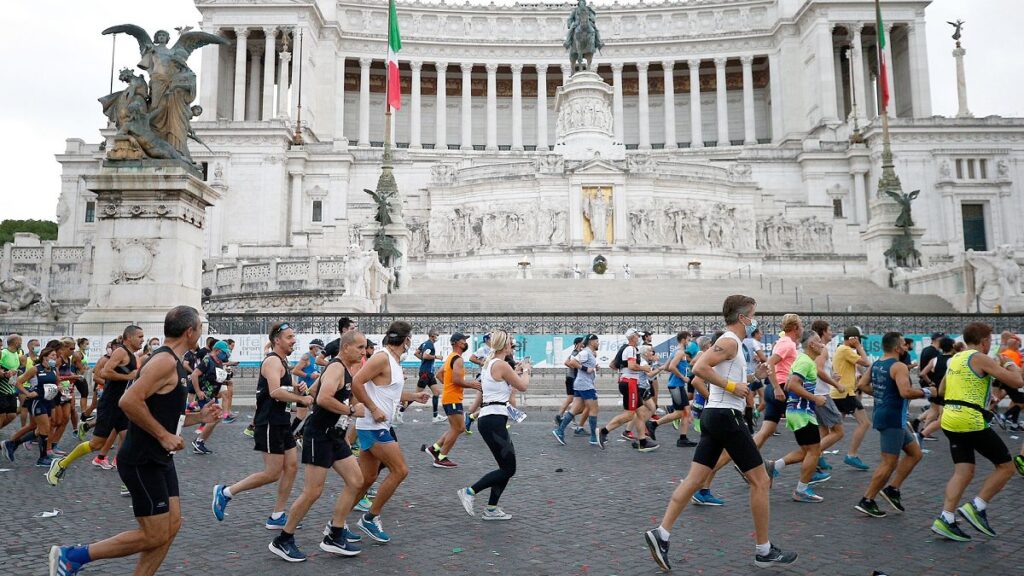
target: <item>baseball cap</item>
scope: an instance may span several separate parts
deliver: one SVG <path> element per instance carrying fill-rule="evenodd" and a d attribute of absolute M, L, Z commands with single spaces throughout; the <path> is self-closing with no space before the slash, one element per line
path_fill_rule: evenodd
<path fill-rule="evenodd" d="M 598 339 L 598 335 L 594 334 L 587 334 L 583 339 L 583 344 L 587 344 L 591 341 L 596 340 Z"/>
<path fill-rule="evenodd" d="M 310 346 L 316 346 L 322 348 L 324 347 L 324 342 L 320 339 L 314 339 L 310 342 Z"/>
<path fill-rule="evenodd" d="M 844 333 L 844 340 L 849 338 L 854 337 L 860 338 L 862 336 L 860 328 L 856 326 L 850 326 L 845 328 Z"/>
<path fill-rule="evenodd" d="M 213 350 L 217 350 L 222 351 L 230 355 L 230 348 L 225 341 L 219 341 L 214 344 Z"/>
<path fill-rule="evenodd" d="M 931 335 L 931 340 L 935 340 L 937 341 L 946 336 L 947 335 L 943 332 L 936 332 Z"/>
<path fill-rule="evenodd" d="M 451 335 L 450 342 L 453 344 L 459 341 L 467 340 L 469 338 L 465 334 L 458 332 Z"/>
<path fill-rule="evenodd" d="M 626 339 L 636 335 L 640 335 L 640 333 L 637 329 L 633 328 L 631 328 L 626 331 L 625 335 Z"/>
<path fill-rule="evenodd" d="M 584 338 L 580 337 L 576 337 L 573 342 L 574 344 L 575 346 L 584 342 Z"/>

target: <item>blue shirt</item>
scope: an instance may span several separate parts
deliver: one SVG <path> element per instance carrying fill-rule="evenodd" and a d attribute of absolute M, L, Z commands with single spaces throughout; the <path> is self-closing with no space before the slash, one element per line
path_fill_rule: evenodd
<path fill-rule="evenodd" d="M 873 428 L 880 430 L 891 428 L 903 428 L 906 424 L 906 418 L 909 401 L 901 396 L 896 382 L 890 372 L 893 365 L 900 360 L 891 358 L 886 360 L 880 360 L 871 365 L 871 381 L 875 403 L 873 413 Z"/>
<path fill-rule="evenodd" d="M 436 355 L 434 344 L 434 342 L 428 339 L 419 346 L 418 350 L 420 353 L 421 357 L 425 357 L 427 351 L 432 356 Z M 434 368 L 434 359 L 422 359 L 419 371 L 421 373 L 433 373 Z"/>

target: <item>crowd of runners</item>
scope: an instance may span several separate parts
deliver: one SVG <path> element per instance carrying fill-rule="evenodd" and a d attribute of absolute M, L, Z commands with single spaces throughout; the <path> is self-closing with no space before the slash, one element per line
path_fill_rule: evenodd
<path fill-rule="evenodd" d="M 862 441 L 872 428 L 879 436 L 880 462 L 850 502 L 856 512 L 877 518 L 886 516 L 877 499 L 897 513 L 905 510 L 900 490 L 922 457 L 921 443 L 945 434 L 954 466 L 931 530 L 952 541 L 972 540 L 957 517 L 988 538 L 997 536 L 985 511 L 1016 471 L 1024 476 L 1024 451 L 1014 457 L 992 425 L 1017 430 L 1024 401 L 1020 337 L 1008 331 L 994 337 L 991 326 L 977 321 L 964 326 L 957 340 L 937 332 L 915 360 L 910 353 L 913 341 L 894 331 L 881 336 L 881 357 L 869 359 L 859 327 L 844 326 L 837 347 L 831 325 L 789 314 L 782 317 L 779 336 L 766 339 L 758 325 L 755 299 L 737 295 L 725 299 L 721 330 L 706 335 L 684 329 L 677 334 L 664 363 L 648 332 L 631 328 L 610 360 L 601 361 L 601 341 L 595 333 L 577 338 L 565 362 L 565 400 L 555 416 L 554 439 L 559 445 L 586 437 L 595 450 L 606 450 L 614 431 L 638 453 L 654 452 L 667 424 L 678 448 L 693 450 L 691 469 L 672 494 L 660 524 L 643 535 L 652 556 L 662 569 L 670 570 L 669 537 L 686 505 L 722 506 L 713 489 L 716 472 L 730 464 L 749 486 L 757 566 L 793 563 L 798 556 L 769 538 L 769 496 L 772 485 L 792 476 L 792 499 L 805 504 L 824 500 L 813 487 L 830 479 L 833 465 L 870 471 L 860 455 Z M 275 485 L 277 499 L 263 523 L 277 534 L 268 544 L 269 552 L 291 563 L 308 559 L 295 540 L 295 531 L 321 497 L 331 469 L 344 481 L 318 544 L 326 553 L 343 556 L 360 555 L 365 540 L 384 544 L 392 540 L 382 520 L 383 509 L 410 472 L 394 429 L 411 403 L 430 405 L 434 423 L 447 425 L 442 435 L 419 446 L 435 468 L 456 468 L 452 455 L 461 436 L 476 432 L 491 452 L 497 466 L 469 487 L 452 487 L 451 497 L 475 517 L 477 494 L 488 493 L 481 520 L 511 520 L 498 502 L 516 472 L 516 452 L 508 429 L 525 416 L 516 406 L 518 393 L 527 391 L 533 369 L 528 359 L 516 360 L 514 336 L 498 328 L 485 335 L 483 346 L 471 351 L 467 334 L 452 333 L 447 357 L 439 356 L 436 330 L 414 350 L 411 324 L 392 322 L 378 347 L 368 340 L 351 319 L 342 318 L 337 338 L 326 344 L 317 339 L 292 363 L 298 335 L 288 323 L 275 324 L 269 331 L 257 381 L 255 415 L 245 432 L 262 458 L 262 467 L 243 478 L 224 478 L 211 488 L 211 515 L 223 521 L 232 500 L 260 487 Z M 155 574 L 181 526 L 178 480 L 173 455 L 190 444 L 195 455 L 213 455 L 218 424 L 233 422 L 233 340 L 200 340 L 201 318 L 197 310 L 183 305 L 168 312 L 161 337 L 144 334 L 140 326 L 128 325 L 93 366 L 87 363 L 89 340 L 67 338 L 42 343 L 10 334 L 0 355 L 0 427 L 13 431 L 0 444 L 5 459 L 35 461 L 52 487 L 74 472 L 80 458 L 100 469 L 118 471 L 121 496 L 130 497 L 138 528 L 89 545 L 52 546 L 49 556 L 49 575 L 72 575 L 90 561 L 140 554 L 136 574 Z M 763 460 L 761 450 L 782 424 L 794 435 L 797 448 L 778 460 Z M 621 397 L 621 411 L 605 419 L 598 406 L 598 381 L 614 381 Z M 963 495 L 974 475 L 976 453 L 995 466 L 976 495 Z M 413 355 L 419 362 L 417 385 L 406 388 L 401 361 Z M 830 463 L 826 453 L 842 444 L 843 460 Z M 182 428 L 198 425 L 194 441 L 185 442 Z M 298 496 L 291 499 L 301 461 L 302 479 Z M 910 409 L 914 398 L 927 402 L 925 410 Z"/>

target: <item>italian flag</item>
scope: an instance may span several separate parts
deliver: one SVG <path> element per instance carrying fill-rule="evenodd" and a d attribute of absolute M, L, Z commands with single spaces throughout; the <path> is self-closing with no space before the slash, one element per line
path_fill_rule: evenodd
<path fill-rule="evenodd" d="M 401 48 L 401 41 L 398 20 L 396 10 L 395 0 L 389 0 L 389 23 L 387 67 L 388 71 L 387 94 L 387 102 L 390 107 L 397 110 L 401 108 L 400 76 L 397 55 Z"/>
<path fill-rule="evenodd" d="M 883 112 L 887 111 L 890 95 L 890 88 L 888 84 L 887 69 L 884 54 L 884 50 L 886 46 L 885 28 L 883 22 L 879 0 L 876 0 L 876 22 L 879 71 L 879 77 Z"/>

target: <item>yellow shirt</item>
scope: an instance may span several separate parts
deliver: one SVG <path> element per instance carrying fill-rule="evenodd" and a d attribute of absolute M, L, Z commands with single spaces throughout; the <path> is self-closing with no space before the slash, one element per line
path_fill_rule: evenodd
<path fill-rule="evenodd" d="M 962 401 L 986 408 L 990 399 L 992 377 L 988 375 L 980 376 L 970 367 L 970 359 L 978 350 L 966 350 L 955 355 L 949 360 L 945 380 L 945 403 L 941 419 L 941 428 L 953 432 L 966 432 L 983 430 L 990 425 L 984 421 L 983 413 L 976 409 L 951 403 L 951 401 Z"/>
<path fill-rule="evenodd" d="M 834 399 L 839 399 L 855 395 L 857 375 L 856 366 L 860 357 L 854 349 L 844 344 L 838 347 L 833 357 L 833 371 L 839 378 L 839 383 L 844 387 L 844 392 L 840 392 L 833 388 L 830 392 L 830 396 Z"/>

